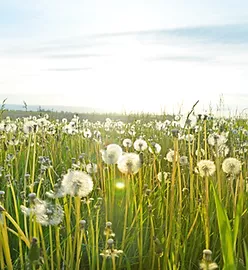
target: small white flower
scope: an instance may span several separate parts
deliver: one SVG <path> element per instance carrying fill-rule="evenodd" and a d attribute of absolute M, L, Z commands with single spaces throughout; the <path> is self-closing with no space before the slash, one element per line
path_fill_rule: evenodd
<path fill-rule="evenodd" d="M 127 153 L 123 155 L 122 155 L 118 161 L 117 165 L 119 170 L 124 174 L 136 174 L 139 170 L 142 164 L 140 158 L 138 154 L 134 153 Z"/>
<path fill-rule="evenodd" d="M 146 150 L 148 146 L 145 140 L 141 139 L 137 139 L 134 143 L 134 149 L 137 151 L 142 151 Z"/>
<path fill-rule="evenodd" d="M 92 192 L 93 188 L 93 182 L 91 176 L 86 173 L 81 171 L 77 171 L 69 170 L 67 174 L 63 176 L 62 182 L 61 183 L 61 187 L 66 194 L 73 196 L 86 197 Z"/>
<path fill-rule="evenodd" d="M 115 164 L 119 161 L 118 160 L 122 154 L 122 149 L 119 145 L 115 144 L 111 144 L 107 146 L 106 150 L 101 150 L 102 157 L 103 161 L 107 164 Z"/>
<path fill-rule="evenodd" d="M 197 164 L 200 176 L 202 177 L 211 176 L 215 173 L 216 169 L 216 167 L 213 161 L 207 160 L 202 160 L 197 163 Z"/>
<path fill-rule="evenodd" d="M 127 148 L 130 148 L 132 145 L 132 140 L 128 138 L 127 138 L 123 140 L 123 146 Z"/>
<path fill-rule="evenodd" d="M 212 133 L 214 134 L 210 134 L 208 137 L 208 143 L 213 146 L 217 145 L 218 146 L 225 144 L 227 142 L 227 138 L 223 135 L 220 135 L 216 133 Z"/>
<path fill-rule="evenodd" d="M 159 172 L 157 175 L 157 177 L 160 182 L 165 181 L 167 180 L 168 174 L 167 172 Z"/>
<path fill-rule="evenodd" d="M 92 174 L 97 173 L 97 164 L 93 163 L 90 163 L 86 165 L 86 169 L 87 173 Z"/>
<path fill-rule="evenodd" d="M 161 150 L 161 146 L 157 143 L 151 143 L 151 147 L 148 148 L 148 149 L 150 153 L 159 154 Z"/>
<path fill-rule="evenodd" d="M 173 162 L 175 154 L 175 151 L 170 149 L 166 156 L 166 160 L 170 161 L 168 162 Z M 177 156 L 175 158 L 177 161 Z"/>
<path fill-rule="evenodd" d="M 222 168 L 225 173 L 230 174 L 236 175 L 240 173 L 241 169 L 241 162 L 235 158 L 229 157 L 231 158 L 227 158 L 223 161 L 222 166 Z"/>

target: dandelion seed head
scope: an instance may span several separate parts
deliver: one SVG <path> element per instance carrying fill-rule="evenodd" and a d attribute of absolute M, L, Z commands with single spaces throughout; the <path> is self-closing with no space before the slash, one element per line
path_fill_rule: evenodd
<path fill-rule="evenodd" d="M 188 157 L 186 156 L 181 156 L 179 160 L 180 165 L 184 166 L 188 165 L 189 161 L 188 163 Z"/>
<path fill-rule="evenodd" d="M 111 144 L 107 146 L 106 150 L 101 150 L 102 157 L 103 161 L 107 164 L 115 164 L 119 161 L 118 160 L 122 154 L 122 149 L 119 145 L 115 144 Z"/>
<path fill-rule="evenodd" d="M 236 175 L 240 173 L 241 169 L 241 163 L 238 159 L 230 157 L 231 158 L 227 158 L 223 161 L 222 165 L 222 169 L 225 173 L 230 174 Z"/>
<path fill-rule="evenodd" d="M 213 146 L 217 145 L 218 146 L 225 144 L 227 141 L 227 140 L 226 136 L 215 133 L 213 133 L 209 135 L 208 138 L 208 144 L 212 145 Z"/>
<path fill-rule="evenodd" d="M 69 170 L 67 174 L 63 176 L 62 183 L 61 181 L 61 186 L 64 192 L 67 194 L 72 196 L 87 197 L 93 189 L 93 182 L 91 176 L 86 173 L 81 171 Z"/>
<path fill-rule="evenodd" d="M 216 169 L 216 167 L 213 161 L 207 160 L 202 160 L 198 162 L 197 165 L 199 172 L 200 176 L 202 177 L 206 177 L 211 176 L 215 173 Z"/>
<path fill-rule="evenodd" d="M 123 146 L 129 148 L 132 146 L 132 140 L 128 138 L 127 138 L 123 140 Z"/>
<path fill-rule="evenodd" d="M 98 173 L 97 172 L 97 164 L 93 163 L 90 163 L 86 165 L 86 169 L 87 173 L 92 174 Z"/>
<path fill-rule="evenodd" d="M 175 153 L 175 151 L 170 149 L 166 156 L 166 160 L 169 160 L 167 161 L 172 163 L 174 159 Z M 177 161 L 177 156 L 175 158 Z"/>
<path fill-rule="evenodd" d="M 157 143 L 153 143 L 152 142 L 151 147 L 148 148 L 148 149 L 150 153 L 159 154 L 161 150 L 161 146 Z"/>
<path fill-rule="evenodd" d="M 168 174 L 167 172 L 159 172 L 157 175 L 158 180 L 161 182 L 164 180 L 165 182 L 167 180 Z"/>
<path fill-rule="evenodd" d="M 137 151 L 142 151 L 146 150 L 148 146 L 146 141 L 140 138 L 140 139 L 135 140 L 134 145 L 134 149 Z"/>
<path fill-rule="evenodd" d="M 139 155 L 135 153 L 124 153 L 126 154 L 122 155 L 118 161 L 117 166 L 120 171 L 124 174 L 136 174 L 139 170 L 142 164 Z"/>

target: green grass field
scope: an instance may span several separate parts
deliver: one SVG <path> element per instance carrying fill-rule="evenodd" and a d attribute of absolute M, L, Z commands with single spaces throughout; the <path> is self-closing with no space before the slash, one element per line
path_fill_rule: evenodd
<path fill-rule="evenodd" d="M 31 116 L 14 115 L 4 111 L 0 125 L 0 269 L 50 269 L 54 270 L 71 269 L 145 269 L 149 270 L 176 269 L 188 270 L 199 269 L 248 269 L 248 192 L 247 172 L 248 164 L 248 120 L 237 118 L 228 119 L 205 116 L 194 116 L 192 112 L 186 117 L 176 117 L 136 115 L 122 117 L 100 116 L 102 118 L 72 115 L 66 118 L 47 114 Z"/>

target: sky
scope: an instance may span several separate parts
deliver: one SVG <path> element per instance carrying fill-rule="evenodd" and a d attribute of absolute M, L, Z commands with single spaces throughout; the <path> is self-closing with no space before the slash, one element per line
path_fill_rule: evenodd
<path fill-rule="evenodd" d="M 200 113 L 211 110 L 234 114 L 245 112 L 248 101 L 248 1 L 242 0 L 200 0 L 177 1 L 161 0 L 88 0 L 60 1 L 54 0 L 32 1 L 9 0 L 0 2 L 0 101 L 6 98 L 8 104 L 22 104 L 24 100 L 29 105 L 59 105 L 95 108 L 112 112 L 126 112 L 175 113 L 190 110 L 194 103 L 199 100 L 196 108 Z"/>

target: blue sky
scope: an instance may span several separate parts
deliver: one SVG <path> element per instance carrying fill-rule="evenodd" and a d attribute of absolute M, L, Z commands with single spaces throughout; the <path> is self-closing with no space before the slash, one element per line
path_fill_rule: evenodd
<path fill-rule="evenodd" d="M 248 101 L 247 89 L 248 61 L 248 1 L 218 1 L 196 1 L 128 0 L 124 1 L 110 0 L 106 1 L 94 0 L 57 1 L 53 0 L 33 1 L 11 1 L 0 2 L 0 99 L 8 98 L 8 103 L 21 103 L 24 99 L 28 104 L 47 105 L 61 105 L 103 108 L 113 111 L 139 111 L 158 112 L 162 110 L 175 112 L 182 108 L 188 109 L 199 99 L 199 110 L 208 110 L 210 104 L 215 108 L 223 93 L 226 109 L 234 111 L 244 109 Z"/>

